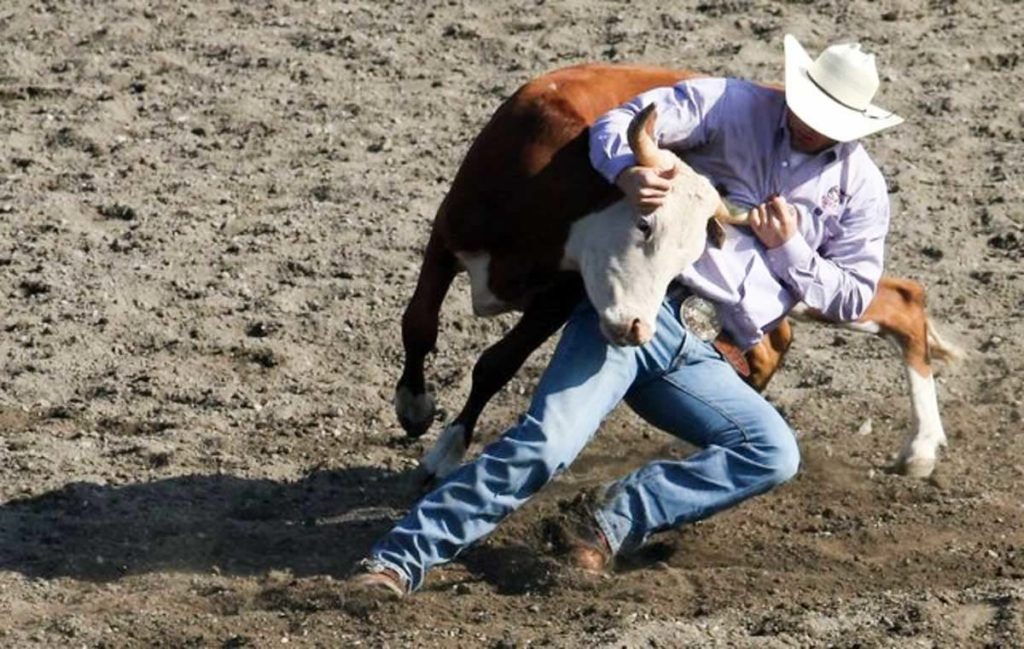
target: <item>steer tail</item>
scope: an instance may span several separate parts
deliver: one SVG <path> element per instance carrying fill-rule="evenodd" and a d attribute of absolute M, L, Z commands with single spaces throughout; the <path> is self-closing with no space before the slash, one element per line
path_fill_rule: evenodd
<path fill-rule="evenodd" d="M 926 318 L 928 346 L 930 356 L 934 359 L 951 365 L 963 360 L 966 354 L 962 348 L 942 338 L 930 318 Z"/>

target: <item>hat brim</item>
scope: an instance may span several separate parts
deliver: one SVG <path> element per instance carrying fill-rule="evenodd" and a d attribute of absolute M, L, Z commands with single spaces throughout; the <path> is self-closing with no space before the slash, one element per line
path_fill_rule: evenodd
<path fill-rule="evenodd" d="M 904 118 L 872 104 L 864 111 L 853 109 L 840 103 L 821 90 L 807 74 L 812 60 L 794 36 L 787 34 L 784 39 L 785 59 L 785 91 L 787 104 L 800 120 L 819 133 L 839 142 L 849 142 L 902 123 Z"/>

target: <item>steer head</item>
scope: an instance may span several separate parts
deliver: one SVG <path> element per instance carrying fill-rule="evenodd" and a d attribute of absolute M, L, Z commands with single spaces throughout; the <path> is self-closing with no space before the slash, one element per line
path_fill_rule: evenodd
<path fill-rule="evenodd" d="M 730 216 L 710 181 L 696 172 L 670 151 L 659 148 L 651 136 L 656 113 L 652 104 L 635 117 L 628 131 L 629 142 L 639 165 L 662 169 L 675 168 L 676 172 L 671 181 L 672 186 L 663 205 L 651 213 L 641 215 L 625 200 L 588 218 L 590 226 L 577 243 L 575 257 L 591 302 L 599 314 L 602 333 L 615 345 L 641 345 L 653 338 L 659 309 L 670 282 L 702 255 L 707 241 L 710 219 L 717 218 L 727 223 L 738 223 L 737 219 Z"/>

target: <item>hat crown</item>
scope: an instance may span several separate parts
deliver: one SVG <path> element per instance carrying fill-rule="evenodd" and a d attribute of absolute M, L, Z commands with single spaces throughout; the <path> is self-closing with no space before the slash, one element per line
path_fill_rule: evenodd
<path fill-rule="evenodd" d="M 862 111 L 867 110 L 880 85 L 876 68 L 874 55 L 862 51 L 860 43 L 834 45 L 825 49 L 807 69 L 807 73 L 820 89 L 845 106 Z"/>

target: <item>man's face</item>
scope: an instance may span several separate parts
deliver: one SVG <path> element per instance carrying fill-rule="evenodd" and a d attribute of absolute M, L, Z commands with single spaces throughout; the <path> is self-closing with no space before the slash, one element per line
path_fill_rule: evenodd
<path fill-rule="evenodd" d="M 816 131 L 800 120 L 792 110 L 787 109 L 787 114 L 788 125 L 791 136 L 791 148 L 803 153 L 817 153 L 836 144 L 836 141 L 829 138 Z"/>

